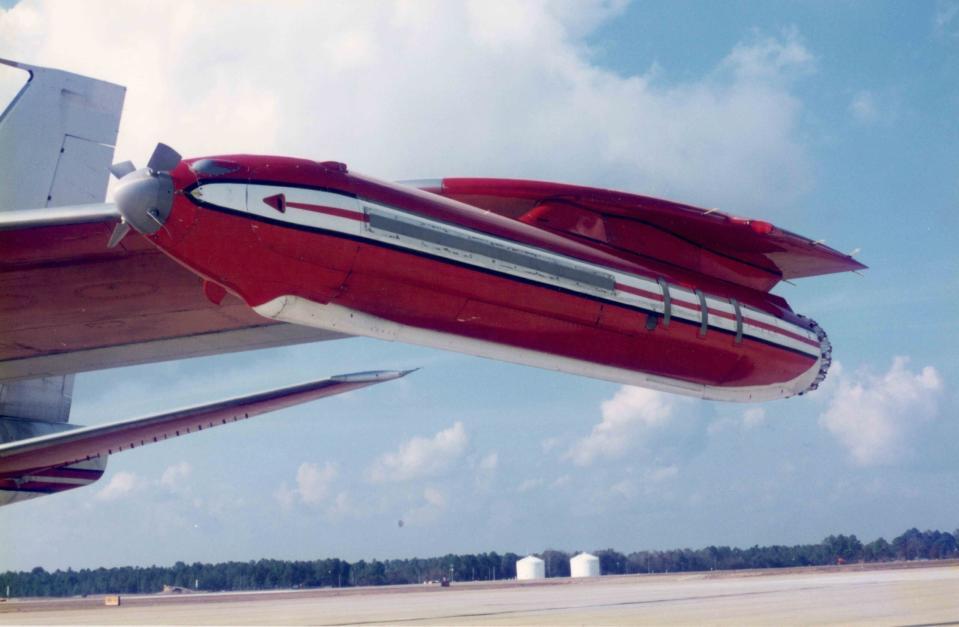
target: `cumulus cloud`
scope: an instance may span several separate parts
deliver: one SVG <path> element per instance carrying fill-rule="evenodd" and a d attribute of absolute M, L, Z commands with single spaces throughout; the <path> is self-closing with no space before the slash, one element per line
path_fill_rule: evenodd
<path fill-rule="evenodd" d="M 447 510 L 448 500 L 446 494 L 437 488 L 433 487 L 428 487 L 423 490 L 421 504 L 406 513 L 402 519 L 405 524 L 411 524 L 416 525 L 427 524 L 436 520 Z"/>
<path fill-rule="evenodd" d="M 643 388 L 624 386 L 610 399 L 601 404 L 602 421 L 593 427 L 589 435 L 577 441 L 566 453 L 566 458 L 581 466 L 588 466 L 598 459 L 613 459 L 621 457 L 636 444 L 665 431 L 673 419 L 676 406 L 685 401 L 664 393 Z"/>
<path fill-rule="evenodd" d="M 911 453 L 915 434 L 925 424 L 937 419 L 938 401 L 943 386 L 941 377 L 935 367 L 927 366 L 916 372 L 910 371 L 907 357 L 896 357 L 887 373 L 878 375 L 865 371 L 847 375 L 844 371 L 833 375 L 837 380 L 833 393 L 824 412 L 820 416 L 819 423 L 845 447 L 856 465 L 869 466 L 893 463 L 904 459 Z"/>
<path fill-rule="evenodd" d="M 481 471 L 492 472 L 496 470 L 498 466 L 498 455 L 495 451 L 481 458 L 478 467 Z"/>
<path fill-rule="evenodd" d="M 485 490 L 490 488 L 495 477 L 499 464 L 499 458 L 498 453 L 494 451 L 481 458 L 476 464 L 475 473 L 475 484 L 477 488 Z"/>
<path fill-rule="evenodd" d="M 368 471 L 368 478 L 374 482 L 394 482 L 434 476 L 446 469 L 466 452 L 468 437 L 462 422 L 456 422 L 450 427 L 437 433 L 430 438 L 417 436 L 406 441 L 394 452 L 386 453 L 376 460 Z"/>
<path fill-rule="evenodd" d="M 128 496 L 138 491 L 145 486 L 145 481 L 133 472 L 121 471 L 115 474 L 106 485 L 96 493 L 95 498 L 102 501 L 114 501 Z"/>
<path fill-rule="evenodd" d="M 733 430 L 748 431 L 759 427 L 765 424 L 766 416 L 766 410 L 762 407 L 752 407 L 744 411 L 739 418 L 732 417 L 719 419 L 711 422 L 707 430 L 710 435 L 718 434 L 728 430 Z"/>
<path fill-rule="evenodd" d="M 321 467 L 313 463 L 304 463 L 298 468 L 296 480 L 298 493 L 303 502 L 307 504 L 317 504 L 325 499 L 329 491 L 330 485 L 339 473 L 336 465 L 331 462 L 327 462 Z"/>
<path fill-rule="evenodd" d="M 290 508 L 298 501 L 306 505 L 315 506 L 322 504 L 330 493 L 331 486 L 339 473 L 337 465 L 331 462 L 326 462 L 321 466 L 315 463 L 304 462 L 298 468 L 296 475 L 296 487 L 291 489 L 284 481 L 273 495 L 284 508 Z"/>
<path fill-rule="evenodd" d="M 186 461 L 182 461 L 166 468 L 163 472 L 159 481 L 161 486 L 169 490 L 175 490 L 181 487 L 184 482 L 188 479 L 192 472 L 192 465 Z"/>
<path fill-rule="evenodd" d="M 355 169 L 388 178 L 467 175 L 532 177 L 625 188 L 738 211 L 782 209 L 808 186 L 810 168 L 799 125 L 802 104 L 792 95 L 792 79 L 814 69 L 814 57 L 794 31 L 740 43 L 699 78 L 675 80 L 662 68 L 645 74 L 621 75 L 595 64 L 588 37 L 622 10 L 619 2 L 546 3 L 542 2 L 400 2 L 300 3 L 274 7 L 259 3 L 179 2 L 165 8 L 164 20 L 157 20 L 154 4 L 101 1 L 59 3 L 25 0 L 0 16 L 0 54 L 102 77 L 129 86 L 117 157 L 143 160 L 159 139 L 172 144 L 185 154 L 242 152 L 277 153 L 348 161 Z"/>
<path fill-rule="evenodd" d="M 786 29 L 780 37 L 761 37 L 751 43 L 738 43 L 724 61 L 724 65 L 741 78 L 749 80 L 778 80 L 789 79 L 813 71 L 815 63 L 814 55 L 805 47 L 796 29 Z"/>

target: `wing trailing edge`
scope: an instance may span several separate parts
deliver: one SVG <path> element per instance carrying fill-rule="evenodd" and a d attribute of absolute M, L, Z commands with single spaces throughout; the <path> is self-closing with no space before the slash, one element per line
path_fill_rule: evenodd
<path fill-rule="evenodd" d="M 717 211 L 650 197 L 609 190 L 537 181 L 482 178 L 447 178 L 413 182 L 419 188 L 549 230 L 624 252 L 658 259 L 685 268 L 766 292 L 781 280 L 865 269 L 864 265 L 853 258 L 818 242 L 777 227 L 765 221 L 736 217 Z"/>

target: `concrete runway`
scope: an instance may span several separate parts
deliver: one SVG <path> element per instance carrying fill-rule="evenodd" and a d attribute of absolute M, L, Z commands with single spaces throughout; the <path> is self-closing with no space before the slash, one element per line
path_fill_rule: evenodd
<path fill-rule="evenodd" d="M 292 624 L 339 625 L 377 624 L 510 625 L 581 625 L 786 624 L 901 625 L 959 624 L 959 563 L 944 565 L 933 563 L 919 567 L 867 570 L 856 567 L 681 574 L 616 576 L 589 580 L 560 579 L 529 583 L 454 584 L 451 588 L 424 586 L 244 593 L 124 596 L 122 607 L 102 607 L 102 598 L 49 600 L 12 600 L 0 605 L 0 624 Z"/>

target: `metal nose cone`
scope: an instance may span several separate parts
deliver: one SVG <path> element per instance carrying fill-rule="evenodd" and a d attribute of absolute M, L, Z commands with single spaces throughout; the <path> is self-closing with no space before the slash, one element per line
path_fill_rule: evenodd
<path fill-rule="evenodd" d="M 164 172 L 152 172 L 145 167 L 128 174 L 121 179 L 115 194 L 115 201 L 118 209 L 124 220 L 139 232 L 148 235 L 155 233 L 162 227 L 169 215 L 172 207 L 174 187 L 171 177 Z"/>

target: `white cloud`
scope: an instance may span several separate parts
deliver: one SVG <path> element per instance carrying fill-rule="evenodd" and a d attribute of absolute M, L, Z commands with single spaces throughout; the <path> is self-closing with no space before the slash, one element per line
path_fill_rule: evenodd
<path fill-rule="evenodd" d="M 419 525 L 431 523 L 436 520 L 447 510 L 448 500 L 446 495 L 440 490 L 434 487 L 428 487 L 423 490 L 422 497 L 422 504 L 407 512 L 402 519 L 405 524 Z"/>
<path fill-rule="evenodd" d="M 296 487 L 291 489 L 284 481 L 273 494 L 276 499 L 284 509 L 289 509 L 298 501 L 306 505 L 315 506 L 322 504 L 329 494 L 332 484 L 339 474 L 337 465 L 328 461 L 321 466 L 315 463 L 304 462 L 298 467 L 296 475 Z"/>
<path fill-rule="evenodd" d="M 754 407 L 744 411 L 742 418 L 742 424 L 744 428 L 749 429 L 755 428 L 761 426 L 765 423 L 766 415 L 765 409 L 761 407 Z"/>
<path fill-rule="evenodd" d="M 338 474 L 337 466 L 331 462 L 327 462 L 321 467 L 314 463 L 302 463 L 297 472 L 297 492 L 304 504 L 315 505 L 323 501 L 327 495 L 331 484 Z"/>
<path fill-rule="evenodd" d="M 187 480 L 192 472 L 192 465 L 184 460 L 174 465 L 167 467 L 163 472 L 159 481 L 161 486 L 169 490 L 175 490 L 182 487 L 183 483 Z"/>
<path fill-rule="evenodd" d="M 290 489 L 287 483 L 283 482 L 274 493 L 274 497 L 284 510 L 288 510 L 292 508 L 296 502 L 297 496 L 294 490 Z"/>
<path fill-rule="evenodd" d="M 729 430 L 748 431 L 761 426 L 765 423 L 766 415 L 765 409 L 761 407 L 752 407 L 744 411 L 740 418 L 729 417 L 717 419 L 709 424 L 707 431 L 710 435 L 716 435 Z"/>
<path fill-rule="evenodd" d="M 887 373 L 878 375 L 865 371 L 849 375 L 842 372 L 836 373 L 836 386 L 826 409 L 821 415 L 819 421 L 849 452 L 854 463 L 861 466 L 869 466 L 894 463 L 910 455 L 916 430 L 937 417 L 938 401 L 943 385 L 940 375 L 934 367 L 927 366 L 917 373 L 907 369 L 908 358 L 896 357 Z"/>
<path fill-rule="evenodd" d="M 497 472 L 499 461 L 498 452 L 491 452 L 479 460 L 476 465 L 474 481 L 477 488 L 483 490 L 488 490 L 492 484 Z"/>
<path fill-rule="evenodd" d="M 395 482 L 433 476 L 445 470 L 465 452 L 468 442 L 468 438 L 462 423 L 458 421 L 448 428 L 437 433 L 430 438 L 416 436 L 400 445 L 397 451 L 385 454 L 375 461 L 368 471 L 369 479 L 374 482 Z"/>
<path fill-rule="evenodd" d="M 855 95 L 849 105 L 849 109 L 854 118 L 860 123 L 866 125 L 870 125 L 879 121 L 880 115 L 876 98 L 870 91 L 859 91 Z"/>
<path fill-rule="evenodd" d="M 104 501 L 113 501 L 130 495 L 142 488 L 146 484 L 139 476 L 134 473 L 126 471 L 121 471 L 112 476 L 108 484 L 101 489 L 95 496 L 96 499 Z"/>
<path fill-rule="evenodd" d="M 635 444 L 651 434 L 665 428 L 672 419 L 674 407 L 681 401 L 676 398 L 661 392 L 635 387 L 624 386 L 610 399 L 601 404 L 602 421 L 594 426 L 590 434 L 576 442 L 567 452 L 566 457 L 579 466 L 591 465 L 596 459 L 621 457 Z"/>
<path fill-rule="evenodd" d="M 725 60 L 725 65 L 742 78 L 750 80 L 775 80 L 792 77 L 814 71 L 815 59 L 802 42 L 796 30 L 788 28 L 779 38 L 763 37 L 752 43 L 738 43 Z"/>
<path fill-rule="evenodd" d="M 346 161 L 358 170 L 388 178 L 465 175 L 532 177 L 625 188 L 733 210 L 776 210 L 788 205 L 808 186 L 810 174 L 799 125 L 801 105 L 791 92 L 790 79 L 813 68 L 813 56 L 793 31 L 740 44 L 699 79 L 672 80 L 663 72 L 623 76 L 596 65 L 586 38 L 621 9 L 621 3 L 535 3 L 366 2 L 288 4 L 279 9 L 267 4 L 175 3 L 158 22 L 152 5 L 105 0 L 76 3 L 24 2 L 0 15 L 0 56 L 20 58 L 101 77 L 129 86 L 117 158 L 143 160 L 159 139 L 169 142 L 185 154 L 277 153 Z M 253 47 L 231 44 L 254 41 Z"/>
<path fill-rule="evenodd" d="M 492 452 L 481 459 L 478 466 L 481 471 L 492 472 L 496 470 L 498 466 L 498 455 L 496 452 Z"/>

